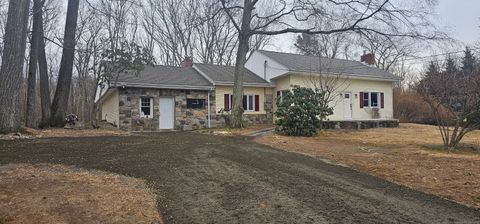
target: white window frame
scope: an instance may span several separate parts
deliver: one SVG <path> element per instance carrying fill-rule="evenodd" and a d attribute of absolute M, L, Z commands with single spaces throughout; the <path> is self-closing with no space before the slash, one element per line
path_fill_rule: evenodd
<path fill-rule="evenodd" d="M 255 110 L 255 95 L 244 95 L 245 98 L 246 96 L 246 104 L 247 108 L 244 108 L 245 111 L 250 112 L 254 112 Z M 250 110 L 249 105 L 251 101 L 251 104 L 252 108 Z M 251 100 L 250 99 L 251 96 Z"/>
<path fill-rule="evenodd" d="M 153 118 L 153 97 L 140 97 L 139 102 L 139 113 L 141 118 Z M 149 99 L 150 101 L 150 115 L 143 115 L 142 112 L 142 100 L 145 99 Z"/>
<path fill-rule="evenodd" d="M 368 95 L 368 106 L 363 105 L 364 107 L 369 108 L 380 108 L 381 106 L 381 93 L 379 92 L 363 92 L 364 94 L 367 93 Z M 372 95 L 375 94 L 377 95 L 377 105 L 375 106 L 372 105 Z M 363 97 L 364 99 L 365 102 L 365 97 Z M 363 101 L 362 103 L 364 103 Z"/>

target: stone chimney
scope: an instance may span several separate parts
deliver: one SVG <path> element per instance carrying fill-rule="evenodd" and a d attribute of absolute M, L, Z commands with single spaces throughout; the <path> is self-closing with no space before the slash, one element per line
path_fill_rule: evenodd
<path fill-rule="evenodd" d="M 185 57 L 185 58 L 181 63 L 181 67 L 188 68 L 193 66 L 193 61 L 192 57 Z"/>
<path fill-rule="evenodd" d="M 375 63 L 375 55 L 372 53 L 367 53 L 365 51 L 363 56 L 362 54 L 360 61 L 366 63 L 368 65 L 374 65 Z"/>

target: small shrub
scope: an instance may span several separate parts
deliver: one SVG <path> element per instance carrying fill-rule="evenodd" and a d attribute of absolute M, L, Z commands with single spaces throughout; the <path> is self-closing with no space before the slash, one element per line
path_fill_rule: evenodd
<path fill-rule="evenodd" d="M 276 120 L 275 122 L 278 126 L 278 130 L 286 134 L 294 136 L 312 136 L 317 134 L 323 120 L 329 115 L 333 114 L 333 108 L 329 107 L 324 99 L 326 94 L 309 88 L 294 86 L 292 90 L 282 97 L 277 99 L 277 111 L 275 112 Z"/>

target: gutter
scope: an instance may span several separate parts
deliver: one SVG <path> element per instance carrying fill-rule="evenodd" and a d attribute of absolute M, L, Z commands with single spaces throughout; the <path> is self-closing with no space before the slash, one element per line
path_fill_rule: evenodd
<path fill-rule="evenodd" d="M 118 82 L 113 86 L 118 87 L 128 87 L 147 88 L 167 89 L 179 89 L 198 90 L 210 90 L 213 88 L 210 86 L 202 86 L 182 85 L 174 85 L 156 84 L 138 83 Z"/>

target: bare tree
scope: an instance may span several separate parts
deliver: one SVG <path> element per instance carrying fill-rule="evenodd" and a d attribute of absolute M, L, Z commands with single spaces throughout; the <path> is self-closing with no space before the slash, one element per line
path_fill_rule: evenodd
<path fill-rule="evenodd" d="M 396 5 L 389 0 L 375 1 L 368 0 L 348 1 L 338 1 L 334 0 L 324 1 L 296 1 L 292 2 L 283 0 L 265 2 L 258 0 L 245 0 L 241 3 L 233 0 L 219 0 L 223 8 L 238 31 L 239 41 L 236 59 L 236 65 L 234 83 L 233 105 L 231 123 L 233 127 L 243 127 L 242 117 L 243 111 L 242 104 L 244 67 L 250 46 L 249 41 L 253 35 L 275 35 L 289 33 L 300 33 L 325 35 L 349 32 L 364 36 L 370 36 L 374 34 L 385 36 L 411 38 L 435 38 L 439 34 L 428 20 L 428 10 L 431 6 L 431 1 L 404 3 Z M 269 6 L 271 9 L 260 8 L 259 6 Z"/>
<path fill-rule="evenodd" d="M 297 36 L 296 40 L 294 45 L 301 54 L 308 55 L 325 57 L 330 58 L 339 58 L 341 53 L 345 56 L 347 55 L 347 52 L 342 52 L 348 50 L 352 42 L 345 33 L 334 33 L 336 34 L 324 35 L 318 35 L 302 34 Z"/>
<path fill-rule="evenodd" d="M 63 51 L 57 86 L 51 109 L 51 125 L 61 127 L 65 125 L 65 118 L 67 110 L 71 84 L 75 49 L 76 42 L 75 37 L 77 25 L 78 12 L 79 6 L 79 0 L 69 0 L 68 3 L 64 37 Z"/>
<path fill-rule="evenodd" d="M 38 126 L 36 118 L 34 114 L 36 103 L 36 96 L 37 76 L 39 41 L 42 36 L 40 33 L 43 20 L 41 19 L 42 15 L 43 1 L 41 0 L 34 0 L 33 9 L 33 17 L 32 34 L 30 44 L 30 52 L 28 74 L 27 96 L 26 119 L 26 126 L 31 127 L 36 127 Z"/>
<path fill-rule="evenodd" d="M 4 44 L 4 50 L 2 56 L 2 63 L 0 71 L 0 106 L 0 133 L 10 132 L 19 130 L 21 125 L 17 109 L 19 97 L 18 92 L 20 88 L 22 78 L 23 62 L 25 53 L 30 0 L 10 0 L 9 3 L 8 16 L 5 29 Z"/>
<path fill-rule="evenodd" d="M 449 59 L 446 68 L 442 71 L 434 69 L 430 69 L 424 79 L 421 80 L 417 87 L 418 92 L 429 106 L 434 116 L 445 146 L 452 150 L 459 145 L 462 139 L 467 133 L 480 128 L 480 71 L 476 69 L 470 72 L 463 71 L 456 69 L 453 60 Z"/>

